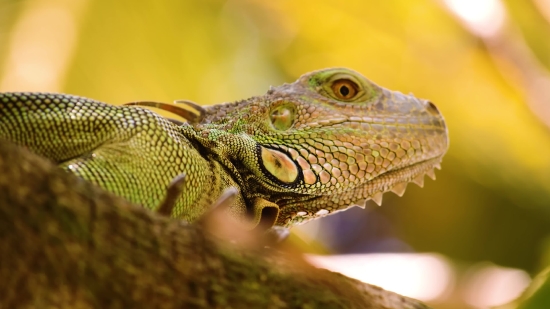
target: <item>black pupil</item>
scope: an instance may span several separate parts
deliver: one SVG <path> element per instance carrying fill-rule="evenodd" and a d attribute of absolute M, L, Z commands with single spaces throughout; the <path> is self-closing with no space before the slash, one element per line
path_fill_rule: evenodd
<path fill-rule="evenodd" d="M 348 87 L 347 86 L 343 86 L 340 88 L 340 92 L 343 96 L 347 96 L 350 92 Z"/>

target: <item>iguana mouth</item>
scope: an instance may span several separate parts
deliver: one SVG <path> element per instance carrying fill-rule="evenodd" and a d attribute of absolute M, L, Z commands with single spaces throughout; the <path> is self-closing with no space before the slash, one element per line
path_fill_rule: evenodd
<path fill-rule="evenodd" d="M 310 163 L 304 163 L 307 161 L 300 155 L 293 155 L 289 151 L 290 148 L 285 149 L 279 148 L 269 148 L 258 144 L 257 150 L 257 154 L 260 159 L 259 164 L 265 176 L 275 182 L 279 185 L 291 189 L 303 185 L 303 183 L 312 184 L 321 181 L 321 173 L 318 172 L 314 174 L 308 175 Z M 363 184 L 349 189 L 353 190 L 359 187 L 364 187 L 372 194 L 372 198 L 376 203 L 379 199 L 375 191 L 380 191 L 384 192 L 391 191 L 400 196 L 404 193 L 406 186 L 410 181 L 422 186 L 423 182 L 423 176 L 427 174 L 430 178 L 435 179 L 434 168 L 441 169 L 440 163 L 442 159 L 442 154 L 433 158 L 426 159 L 410 165 L 390 170 L 377 175 Z M 266 160 L 268 152 L 272 156 L 271 160 Z M 339 194 L 334 192 L 326 195 L 335 194 Z"/>
<path fill-rule="evenodd" d="M 383 194 L 390 191 L 401 197 L 404 193 L 408 184 L 412 182 L 421 187 L 424 185 L 424 176 L 428 176 L 435 181 L 435 169 L 441 169 L 442 155 L 436 157 L 428 159 L 400 168 L 388 171 L 377 176 L 363 184 L 341 193 L 331 193 L 315 195 L 311 195 L 303 194 L 303 198 L 298 197 L 300 193 L 293 197 L 293 202 L 315 199 L 325 196 L 333 196 L 337 197 L 341 195 L 345 195 L 351 192 L 361 196 L 368 196 L 352 201 L 350 205 L 355 205 L 364 208 L 368 200 L 373 200 L 379 207 L 382 203 L 382 198 Z M 283 201 L 276 202 L 282 209 L 292 204 L 287 204 Z"/>
<path fill-rule="evenodd" d="M 317 195 L 299 194 L 294 195 L 290 198 L 280 199 L 274 202 L 280 207 L 279 224 L 286 226 L 289 224 L 300 224 L 316 218 L 323 217 L 329 214 L 347 209 L 351 206 L 356 206 L 365 208 L 369 200 L 374 201 L 379 207 L 382 203 L 383 194 L 390 191 L 399 196 L 403 195 L 409 183 L 414 183 L 421 187 L 424 185 L 424 176 L 426 175 L 435 180 L 435 175 L 434 168 L 441 169 L 440 163 L 442 159 L 443 155 L 436 157 L 421 161 L 408 166 L 386 172 L 361 185 L 337 194 L 321 194 Z M 304 203 L 315 203 L 316 200 L 322 200 L 322 204 L 331 204 L 338 207 L 325 207 L 321 206 L 317 208 L 313 212 L 302 210 L 300 205 Z M 342 203 L 348 199 L 350 203 Z M 286 222 L 284 218 L 289 218 Z"/>
<path fill-rule="evenodd" d="M 372 200 L 380 206 L 382 203 L 382 198 L 383 194 L 390 191 L 401 197 L 404 193 L 409 183 L 414 183 L 421 187 L 424 185 L 424 176 L 428 176 L 435 181 L 435 168 L 441 169 L 441 165 L 442 155 L 434 158 L 429 159 L 407 166 L 384 173 L 379 175 L 367 183 L 365 187 L 370 196 L 365 199 L 356 201 L 355 204 L 361 207 L 365 206 L 366 201 Z"/>

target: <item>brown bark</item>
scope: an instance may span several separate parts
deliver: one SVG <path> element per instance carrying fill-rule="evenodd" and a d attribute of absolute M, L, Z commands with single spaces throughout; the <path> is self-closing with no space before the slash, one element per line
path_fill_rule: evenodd
<path fill-rule="evenodd" d="M 218 241 L 200 226 L 183 223 L 133 205 L 57 168 L 47 161 L 5 141 L 0 141 L 0 308 L 278 308 L 427 308 L 419 302 L 348 278 L 339 274 L 315 268 L 286 254 L 273 250 L 244 248 Z"/>

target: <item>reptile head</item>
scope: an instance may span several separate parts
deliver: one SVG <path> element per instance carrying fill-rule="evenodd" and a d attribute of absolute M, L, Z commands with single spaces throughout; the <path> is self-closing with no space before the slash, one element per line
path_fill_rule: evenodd
<path fill-rule="evenodd" d="M 277 205 L 279 209 L 277 224 L 287 226 L 345 209 L 354 205 L 363 206 L 370 198 L 380 205 L 383 192 L 392 191 L 401 196 L 410 181 L 421 185 L 425 174 L 434 176 L 433 167 L 438 167 L 448 147 L 448 133 L 443 117 L 433 103 L 379 87 L 355 71 L 342 68 L 332 68 L 305 74 L 293 83 L 271 88 L 265 95 L 238 102 L 208 107 L 200 129 L 230 149 L 231 160 L 243 177 L 242 192 L 251 198 L 259 197 Z M 212 132 L 230 132 L 220 135 Z"/>
<path fill-rule="evenodd" d="M 424 175 L 435 177 L 434 168 L 440 168 L 440 163 L 448 147 L 448 133 L 443 117 L 432 102 L 379 87 L 355 71 L 343 68 L 332 68 L 305 74 L 294 83 L 272 88 L 264 95 L 233 103 L 220 104 L 203 108 L 190 102 L 185 102 L 194 112 L 154 102 L 139 102 L 135 104 L 161 107 L 189 119 L 198 134 L 191 138 L 203 145 L 209 157 L 223 165 L 230 176 L 227 185 L 235 184 L 241 188 L 242 202 L 255 219 L 254 224 L 262 223 L 289 226 L 349 208 L 354 205 L 363 207 L 369 198 L 381 205 L 383 192 L 393 191 L 401 197 L 410 181 L 422 186 Z"/>

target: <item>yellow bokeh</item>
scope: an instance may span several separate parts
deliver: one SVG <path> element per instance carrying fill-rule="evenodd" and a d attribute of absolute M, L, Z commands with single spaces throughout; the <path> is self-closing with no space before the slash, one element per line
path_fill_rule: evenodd
<path fill-rule="evenodd" d="M 497 5 L 502 8 L 502 25 L 492 18 L 481 30 L 450 9 L 451 0 L 333 1 L 289 1 L 232 0 L 182 1 L 32 0 L 18 1 L 0 0 L 0 91 L 44 91 L 70 93 L 114 104 L 146 100 L 169 102 L 178 99 L 188 99 L 204 105 L 236 100 L 265 93 L 269 86 L 293 81 L 303 73 L 327 67 L 344 66 L 360 72 L 380 86 L 432 100 L 445 116 L 450 134 L 450 148 L 436 182 L 428 181 L 424 189 L 409 188 L 402 199 L 385 196 L 386 204 L 378 212 L 390 220 L 398 237 L 418 251 L 438 251 L 452 258 L 471 261 L 485 260 L 534 272 L 538 266 L 539 246 L 550 233 L 550 55 L 550 1 L 481 1 L 470 9 L 474 13 L 481 11 L 476 5 Z"/>

